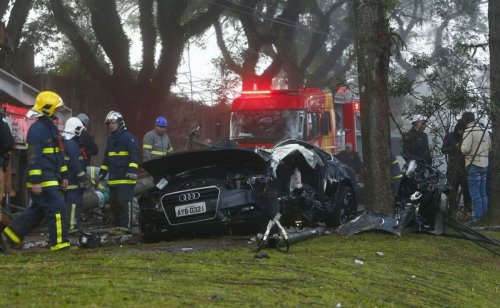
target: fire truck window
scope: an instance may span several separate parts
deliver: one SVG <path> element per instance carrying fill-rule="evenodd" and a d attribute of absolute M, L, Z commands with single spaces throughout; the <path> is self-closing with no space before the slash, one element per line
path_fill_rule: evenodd
<path fill-rule="evenodd" d="M 332 128 L 331 125 L 331 121 L 330 112 L 328 111 L 324 112 L 321 120 L 321 134 L 323 135 L 327 135 L 331 132 Z"/>
<path fill-rule="evenodd" d="M 343 127 L 342 123 L 343 123 L 341 115 L 338 111 L 335 111 L 336 127 L 337 130 L 343 129 Z"/>
<path fill-rule="evenodd" d="M 361 120 L 360 113 L 358 112 L 356 112 L 356 118 L 355 116 L 356 126 L 356 131 L 362 130 L 361 129 Z"/>
<path fill-rule="evenodd" d="M 255 111 L 237 111 L 232 113 L 231 120 L 231 125 L 230 138 L 234 140 L 256 140 L 266 142 L 276 142 L 280 140 L 291 138 L 300 138 L 302 134 L 302 130 L 300 125 L 301 121 L 300 111 L 296 110 L 259 110 Z"/>
<path fill-rule="evenodd" d="M 319 117 L 318 113 L 308 113 L 308 137 L 310 138 L 314 138 L 318 137 L 319 129 Z"/>

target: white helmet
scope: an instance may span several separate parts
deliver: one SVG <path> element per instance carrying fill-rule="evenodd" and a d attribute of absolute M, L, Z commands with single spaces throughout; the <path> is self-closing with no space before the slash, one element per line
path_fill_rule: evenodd
<path fill-rule="evenodd" d="M 85 127 L 81 120 L 75 117 L 72 117 L 66 121 L 65 124 L 64 131 L 63 129 L 62 135 L 64 139 L 69 140 L 76 136 L 80 136 Z"/>
<path fill-rule="evenodd" d="M 123 119 L 123 117 L 120 112 L 114 111 L 110 111 L 107 115 L 105 119 L 105 124 L 111 123 L 114 122 L 118 123 L 119 127 L 125 127 L 125 123 Z"/>
<path fill-rule="evenodd" d="M 88 126 L 89 122 L 89 118 L 87 114 L 83 113 L 81 113 L 76 116 L 76 117 L 81 120 L 84 125 L 87 126 Z"/>
<path fill-rule="evenodd" d="M 426 117 L 420 114 L 415 114 L 417 115 L 413 115 L 410 119 L 412 124 L 419 121 L 426 121 Z"/>

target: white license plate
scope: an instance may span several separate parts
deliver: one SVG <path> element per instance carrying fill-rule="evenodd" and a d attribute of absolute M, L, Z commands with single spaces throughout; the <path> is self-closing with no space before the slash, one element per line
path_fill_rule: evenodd
<path fill-rule="evenodd" d="M 175 209 L 176 217 L 179 217 L 193 215 L 203 213 L 207 212 L 206 211 L 206 206 L 205 202 L 196 202 L 198 203 L 194 203 L 178 206 L 176 206 Z"/>

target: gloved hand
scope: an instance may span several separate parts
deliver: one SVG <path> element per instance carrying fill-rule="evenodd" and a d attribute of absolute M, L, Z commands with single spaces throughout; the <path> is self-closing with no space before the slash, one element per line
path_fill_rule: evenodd
<path fill-rule="evenodd" d="M 86 178 L 81 182 L 80 183 L 80 188 L 87 190 L 91 188 L 91 183 L 89 178 L 88 177 L 84 177 Z"/>
<path fill-rule="evenodd" d="M 95 189 L 98 189 L 100 182 L 101 182 L 105 179 L 107 172 L 103 172 L 102 169 L 100 173 L 99 172 L 99 177 L 94 180 L 94 185 Z"/>
<path fill-rule="evenodd" d="M 137 174 L 131 173 L 126 173 L 125 177 L 132 180 L 137 180 Z"/>

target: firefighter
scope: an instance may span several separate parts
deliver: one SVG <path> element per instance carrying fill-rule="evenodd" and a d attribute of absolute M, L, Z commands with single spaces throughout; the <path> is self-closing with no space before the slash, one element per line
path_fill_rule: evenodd
<path fill-rule="evenodd" d="M 103 162 L 100 168 L 100 180 L 103 180 L 108 173 L 108 184 L 110 191 L 110 203 L 113 213 L 113 222 L 115 226 L 119 227 L 116 232 L 120 231 L 129 232 L 131 227 L 132 211 L 133 193 L 137 178 L 138 165 L 137 160 L 137 144 L 133 135 L 126 130 L 125 124 L 122 115 L 118 112 L 114 111 L 110 111 L 106 117 L 105 122 L 111 135 L 108 139 Z"/>
<path fill-rule="evenodd" d="M 58 108 L 64 106 L 63 101 L 59 95 L 49 90 L 39 93 L 31 110 L 27 113 L 27 117 L 37 117 L 37 121 L 30 126 L 27 136 L 27 173 L 28 177 L 27 186 L 30 190 L 32 204 L 13 220 L 11 224 L 5 228 L 2 234 L 2 246 L 7 249 L 22 242 L 23 237 L 27 234 L 45 218 L 48 224 L 49 238 L 49 246 L 51 250 L 69 249 L 70 243 L 67 238 L 67 229 L 65 223 L 65 204 L 62 190 L 67 188 L 67 167 L 65 163 L 62 148 L 62 142 L 58 134 L 57 127 L 54 123 L 54 114 Z"/>
<path fill-rule="evenodd" d="M 86 169 L 83 154 L 78 140 L 85 128 L 83 123 L 77 117 L 72 117 L 66 121 L 64 130 L 62 134 L 64 145 L 65 158 L 68 168 L 68 186 L 65 192 L 66 211 L 67 215 L 69 229 L 68 233 L 75 233 L 78 229 L 78 221 L 82 211 L 83 195 L 84 189 L 90 186 L 89 181 L 86 175 Z"/>
<path fill-rule="evenodd" d="M 87 167 L 90 165 L 92 156 L 96 156 L 99 152 L 98 147 L 93 138 L 88 131 L 89 119 L 88 115 L 84 113 L 79 113 L 76 117 L 82 122 L 85 128 L 82 132 L 78 139 L 81 147 L 81 151 L 84 158 L 85 164 Z"/>
<path fill-rule="evenodd" d="M 173 148 L 171 144 L 168 136 L 165 131 L 167 126 L 167 121 L 165 117 L 159 116 L 155 121 L 155 128 L 144 135 L 143 142 L 143 161 L 146 161 L 163 156 L 173 151 Z"/>

